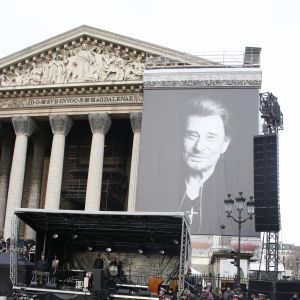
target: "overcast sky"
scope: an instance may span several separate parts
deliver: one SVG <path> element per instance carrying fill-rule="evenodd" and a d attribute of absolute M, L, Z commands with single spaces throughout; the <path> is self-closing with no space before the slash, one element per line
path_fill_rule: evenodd
<path fill-rule="evenodd" d="M 300 168 L 299 137 L 298 125 L 300 105 L 298 93 L 300 62 L 300 0 L 253 0 L 249 1 L 237 0 L 128 0 L 88 0 L 84 1 L 70 0 L 53 0 L 49 1 L 37 0 L 10 0 L 1 2 L 0 35 L 0 57 L 8 55 L 46 39 L 84 24 L 110 31 L 175 49 L 195 54 L 205 51 L 243 51 L 246 46 L 262 47 L 261 63 L 263 74 L 262 92 L 271 92 L 277 97 L 284 115 L 284 131 L 280 132 L 280 187 L 282 230 L 280 237 L 285 243 L 293 243 L 300 246 L 300 235 L 298 231 L 298 222 L 300 218 L 300 198 L 297 186 L 299 181 L 298 169 Z"/>

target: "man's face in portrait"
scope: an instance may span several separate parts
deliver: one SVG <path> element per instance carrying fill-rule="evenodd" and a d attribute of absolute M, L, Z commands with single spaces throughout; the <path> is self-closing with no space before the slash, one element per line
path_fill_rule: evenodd
<path fill-rule="evenodd" d="M 186 164 L 190 169 L 199 172 L 205 171 L 210 169 L 216 165 L 221 154 L 225 152 L 230 142 L 230 138 L 226 136 L 223 120 L 219 115 L 214 115 L 202 116 L 192 115 L 187 118 L 184 140 L 184 148 L 183 157 Z"/>

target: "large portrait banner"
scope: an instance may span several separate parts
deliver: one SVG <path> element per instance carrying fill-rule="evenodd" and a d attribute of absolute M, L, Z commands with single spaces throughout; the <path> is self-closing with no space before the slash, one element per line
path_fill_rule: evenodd
<path fill-rule="evenodd" d="M 237 224 L 228 218 L 225 212 L 224 201 L 228 194 L 232 194 L 232 199 L 238 197 L 241 190 L 247 201 L 253 194 L 253 136 L 258 134 L 259 117 L 258 112 L 258 89 L 163 89 L 159 90 L 146 90 L 144 94 L 143 117 L 142 124 L 136 207 L 136 211 L 171 212 L 185 212 L 190 226 L 191 234 L 228 235 L 237 235 Z M 242 236 L 256 236 L 254 220 L 245 223 L 242 227 Z M 245 206 L 243 217 L 247 217 L 247 210 Z"/>

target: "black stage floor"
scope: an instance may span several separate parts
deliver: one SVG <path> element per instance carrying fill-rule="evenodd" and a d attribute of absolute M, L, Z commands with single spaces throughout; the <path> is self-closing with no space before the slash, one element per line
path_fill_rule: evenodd
<path fill-rule="evenodd" d="M 20 287 L 14 286 L 13 290 L 18 293 L 25 293 L 29 296 L 37 299 L 38 300 L 61 300 L 59 299 L 68 300 L 89 300 L 91 299 L 100 300 L 117 299 L 115 300 L 128 299 L 155 300 L 157 300 L 159 296 L 150 296 L 136 294 L 132 293 L 128 294 L 122 294 L 117 292 L 109 294 L 108 290 L 101 290 L 97 291 L 93 290 L 85 291 L 76 290 L 56 289 L 52 289 L 40 287 Z"/>

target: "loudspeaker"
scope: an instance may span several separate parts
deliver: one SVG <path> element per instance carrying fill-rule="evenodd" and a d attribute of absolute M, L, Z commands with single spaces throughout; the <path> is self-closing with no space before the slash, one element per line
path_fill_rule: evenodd
<path fill-rule="evenodd" d="M 119 288 L 118 290 L 118 294 L 129 295 L 130 293 L 130 289 Z"/>
<path fill-rule="evenodd" d="M 34 281 L 32 281 L 31 283 L 30 281 L 30 286 L 33 287 L 37 287 L 38 286 L 38 282 Z"/>
<path fill-rule="evenodd" d="M 257 232 L 278 232 L 280 229 L 280 218 L 279 195 L 279 187 L 278 152 L 278 137 L 276 133 L 271 135 L 262 135 L 254 137 L 254 189 L 255 211 L 255 228 Z"/>
<path fill-rule="evenodd" d="M 271 295 L 273 288 L 274 290 L 273 282 L 271 281 L 255 280 L 251 280 L 249 281 L 248 292 L 249 297 L 251 294 L 252 293 L 258 294 L 259 293 L 265 294 L 267 297 L 265 298 L 269 298 L 273 295 Z"/>
<path fill-rule="evenodd" d="M 283 281 L 277 281 L 276 284 L 276 292 L 279 293 L 283 292 L 296 293 L 300 293 L 300 281 L 290 280 L 287 280 Z"/>
<path fill-rule="evenodd" d="M 300 294 L 300 281 L 284 280 L 280 281 L 277 281 L 276 284 L 276 299 L 280 300 L 291 299 L 294 293 Z"/>
<path fill-rule="evenodd" d="M 151 292 L 147 290 L 139 290 L 137 294 L 139 296 L 151 297 Z"/>
<path fill-rule="evenodd" d="M 56 289 L 58 285 L 57 283 L 53 282 L 47 282 L 46 284 L 46 288 L 52 289 Z"/>
<path fill-rule="evenodd" d="M 93 276 L 93 289 L 99 291 L 105 288 L 104 271 L 103 269 L 94 269 L 92 270 Z"/>

